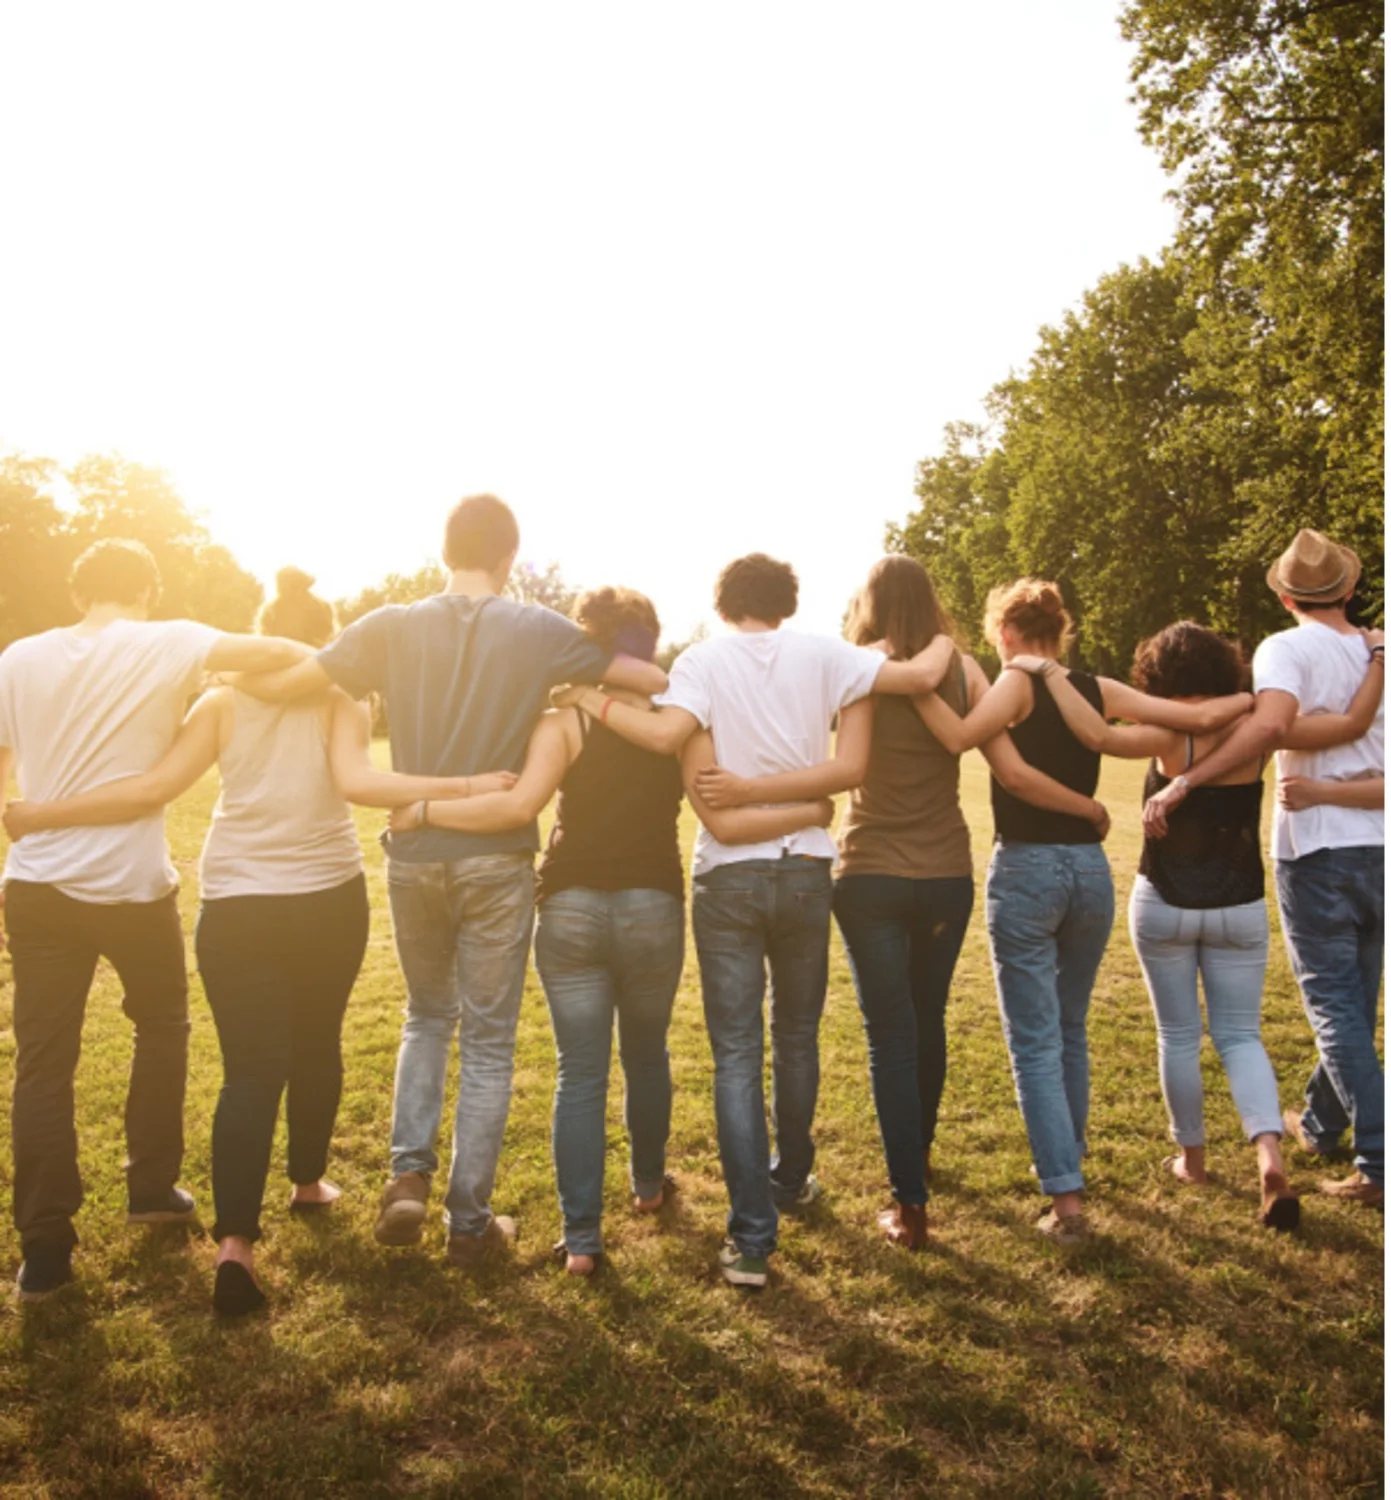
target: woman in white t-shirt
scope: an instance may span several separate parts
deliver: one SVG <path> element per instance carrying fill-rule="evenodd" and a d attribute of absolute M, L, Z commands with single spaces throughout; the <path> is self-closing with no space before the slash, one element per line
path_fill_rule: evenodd
<path fill-rule="evenodd" d="M 372 771 L 367 758 L 369 711 L 340 692 L 296 704 L 268 704 L 226 685 L 199 698 L 170 752 L 153 770 L 59 802 L 14 805 L 10 823 L 16 836 L 48 828 L 126 821 L 148 815 L 185 791 L 217 761 L 223 783 L 200 861 L 202 905 L 196 931 L 197 959 L 223 1054 L 224 1079 L 214 1118 L 212 1165 L 218 1248 L 214 1307 L 226 1315 L 254 1311 L 266 1300 L 253 1275 L 253 1255 L 280 1098 L 286 1094 L 291 1212 L 323 1211 L 337 1199 L 340 1190 L 323 1177 L 342 1084 L 341 1031 L 343 1016 L 364 955 L 370 921 L 361 850 L 345 798 L 391 808 L 423 797 L 442 798 L 505 788 L 511 777 L 427 778 Z M 260 631 L 323 646 L 335 632 L 333 606 L 311 594 L 312 577 L 287 568 L 277 578 L 279 593 L 260 613 Z"/>

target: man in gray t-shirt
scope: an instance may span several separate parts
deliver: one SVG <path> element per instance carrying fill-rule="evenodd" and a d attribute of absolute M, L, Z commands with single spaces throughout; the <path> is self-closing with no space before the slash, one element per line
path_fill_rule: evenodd
<path fill-rule="evenodd" d="M 534 916 L 533 854 L 539 845 L 535 822 L 503 834 L 475 835 L 428 826 L 388 839 L 388 885 L 396 943 L 409 997 L 394 1085 L 390 1181 L 374 1231 L 379 1242 L 393 1246 L 418 1243 L 425 1219 L 452 1039 L 459 1034 L 460 1079 L 446 1207 L 450 1259 L 465 1266 L 515 1237 L 513 1220 L 494 1215 L 489 1202 L 509 1106 L 516 1030 Z M 385 697 L 394 770 L 421 775 L 455 777 L 521 769 L 529 737 L 554 685 L 608 683 L 650 694 L 666 687 L 665 674 L 647 662 L 621 655 L 611 658 L 575 625 L 553 611 L 501 597 L 515 559 L 520 534 L 510 508 L 489 494 L 461 500 L 448 519 L 443 550 L 451 581 L 442 594 L 409 606 L 385 606 L 356 621 L 311 662 L 246 687 L 264 697 L 289 698 L 336 685 L 358 698 L 374 691 Z"/>

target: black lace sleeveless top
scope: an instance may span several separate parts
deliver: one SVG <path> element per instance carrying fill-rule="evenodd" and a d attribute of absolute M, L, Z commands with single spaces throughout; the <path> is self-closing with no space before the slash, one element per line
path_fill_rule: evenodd
<path fill-rule="evenodd" d="M 1203 786 L 1192 789 L 1178 807 L 1168 812 L 1168 834 L 1162 839 L 1145 838 L 1139 869 L 1167 903 L 1178 908 L 1209 909 L 1244 904 L 1264 899 L 1264 869 L 1260 844 L 1260 825 L 1264 783 L 1261 778 L 1249 783 Z M 1144 785 L 1145 801 L 1171 784 L 1152 760 Z"/>

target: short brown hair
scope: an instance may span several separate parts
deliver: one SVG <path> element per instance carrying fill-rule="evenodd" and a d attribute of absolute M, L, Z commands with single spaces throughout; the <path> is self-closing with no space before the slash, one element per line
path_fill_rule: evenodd
<path fill-rule="evenodd" d="M 110 538 L 93 543 L 75 560 L 69 575 L 69 588 L 75 602 L 82 611 L 103 603 L 127 607 L 137 606 L 143 595 L 148 595 L 148 607 L 152 609 L 159 599 L 161 588 L 161 577 L 153 555 L 145 545 L 135 540 Z"/>
<path fill-rule="evenodd" d="M 860 646 L 886 640 L 895 659 L 909 659 L 929 644 L 939 634 L 954 635 L 954 623 L 941 603 L 926 569 L 918 560 L 904 554 L 887 554 L 874 564 L 861 591 L 852 602 L 845 632 L 847 639 Z"/>
<path fill-rule="evenodd" d="M 795 614 L 798 602 L 798 578 L 792 567 L 763 553 L 752 553 L 731 562 L 721 571 L 716 584 L 714 604 L 721 617 L 735 623 L 748 618 L 776 625 Z"/>
<path fill-rule="evenodd" d="M 294 567 L 280 569 L 276 576 L 277 594 L 262 606 L 257 618 L 257 627 L 260 633 L 296 640 L 316 648 L 324 646 L 337 632 L 337 622 L 333 605 L 312 592 L 314 577 Z"/>
<path fill-rule="evenodd" d="M 1239 645 L 1192 621 L 1179 621 L 1140 642 L 1136 647 L 1131 675 L 1133 686 L 1148 694 L 1162 698 L 1227 696 L 1242 691 L 1247 677 L 1245 661 Z"/>
<path fill-rule="evenodd" d="M 462 498 L 449 513 L 445 528 L 443 554 L 446 565 L 452 570 L 494 572 L 519 547 L 519 528 L 514 514 L 504 502 L 492 494 L 479 494 Z"/>
<path fill-rule="evenodd" d="M 1061 654 L 1071 644 L 1073 624 L 1056 583 L 1036 578 L 1022 578 L 1011 584 L 997 586 L 988 594 L 983 626 L 987 639 L 993 642 L 1002 627 L 1009 626 L 1023 641 L 1055 646 Z"/>
<path fill-rule="evenodd" d="M 652 601 L 638 591 L 624 588 L 603 587 L 582 593 L 573 607 L 572 618 L 602 647 L 612 655 L 620 653 L 651 661 L 655 655 L 660 632 L 660 622 Z"/>

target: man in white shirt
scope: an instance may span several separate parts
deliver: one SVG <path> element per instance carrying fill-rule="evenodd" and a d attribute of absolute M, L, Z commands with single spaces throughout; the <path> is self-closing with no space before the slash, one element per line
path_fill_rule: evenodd
<path fill-rule="evenodd" d="M 694 853 L 692 911 L 705 1012 L 715 1063 L 715 1106 L 722 1165 L 731 1203 L 720 1271 L 731 1284 L 761 1288 L 776 1241 L 779 1209 L 804 1207 L 816 1197 L 811 1130 L 819 1082 L 818 1029 L 826 992 L 834 843 L 824 827 L 811 827 L 759 844 L 723 845 L 706 824 L 717 821 L 705 806 L 688 756 L 686 787 L 702 823 Z M 830 758 L 831 725 L 841 709 L 872 692 L 921 693 L 937 687 L 951 658 L 952 643 L 943 637 L 910 662 L 891 662 L 879 651 L 778 628 L 797 609 L 798 579 L 789 565 L 759 553 L 730 562 L 717 581 L 715 605 L 732 632 L 687 648 L 672 666 L 670 685 L 650 713 L 585 690 L 573 700 L 617 732 L 653 750 L 678 751 L 698 727 L 710 729 L 720 771 L 742 778 L 775 778 L 762 784 L 766 798 L 780 804 L 828 797 L 859 783 L 866 767 L 844 757 Z M 775 1153 L 770 1157 L 763 1085 L 763 998 L 770 978 Z"/>
<path fill-rule="evenodd" d="M 1382 1204 L 1384 1183 L 1383 1071 L 1374 1046 L 1384 941 L 1384 704 L 1366 735 L 1350 743 L 1322 751 L 1278 751 L 1280 784 L 1319 789 L 1316 797 L 1282 795 L 1275 812 L 1272 841 L 1280 912 L 1291 964 L 1301 988 L 1321 1058 L 1307 1086 L 1305 1112 L 1286 1111 L 1286 1125 L 1308 1151 L 1327 1156 L 1351 1124 L 1357 1171 L 1350 1178 L 1320 1182 L 1321 1192 L 1368 1204 Z M 1344 713 L 1368 669 L 1384 671 L 1384 647 L 1349 624 L 1345 610 L 1361 571 L 1358 555 L 1311 530 L 1302 530 L 1266 577 L 1297 625 L 1263 641 L 1253 660 L 1256 711 L 1229 739 L 1146 804 L 1145 832 L 1162 837 L 1165 813 L 1195 787 L 1275 747 L 1298 714 Z"/>
<path fill-rule="evenodd" d="M 188 1026 L 186 972 L 173 869 L 159 813 L 124 824 L 69 828 L 31 835 L 10 846 L 5 868 L 4 919 L 13 960 L 16 1063 L 13 1109 L 14 1212 L 24 1257 L 17 1286 L 20 1300 L 38 1300 L 71 1279 L 74 1216 L 84 1197 L 77 1161 L 73 1090 L 85 1005 L 99 957 L 109 959 L 124 987 L 123 1007 L 135 1026 L 135 1048 L 125 1114 L 129 1219 L 140 1224 L 184 1220 L 193 1215 L 193 1198 L 175 1186 L 181 1163 Z M 148 621 L 161 585 L 155 560 L 140 543 L 107 539 L 86 550 L 74 565 L 69 582 L 83 621 L 17 641 L 0 655 L 0 812 L 12 767 L 24 798 L 49 801 L 151 769 L 170 747 L 203 671 L 272 669 L 293 664 L 307 649 L 275 638 L 229 635 L 190 620 Z"/>

